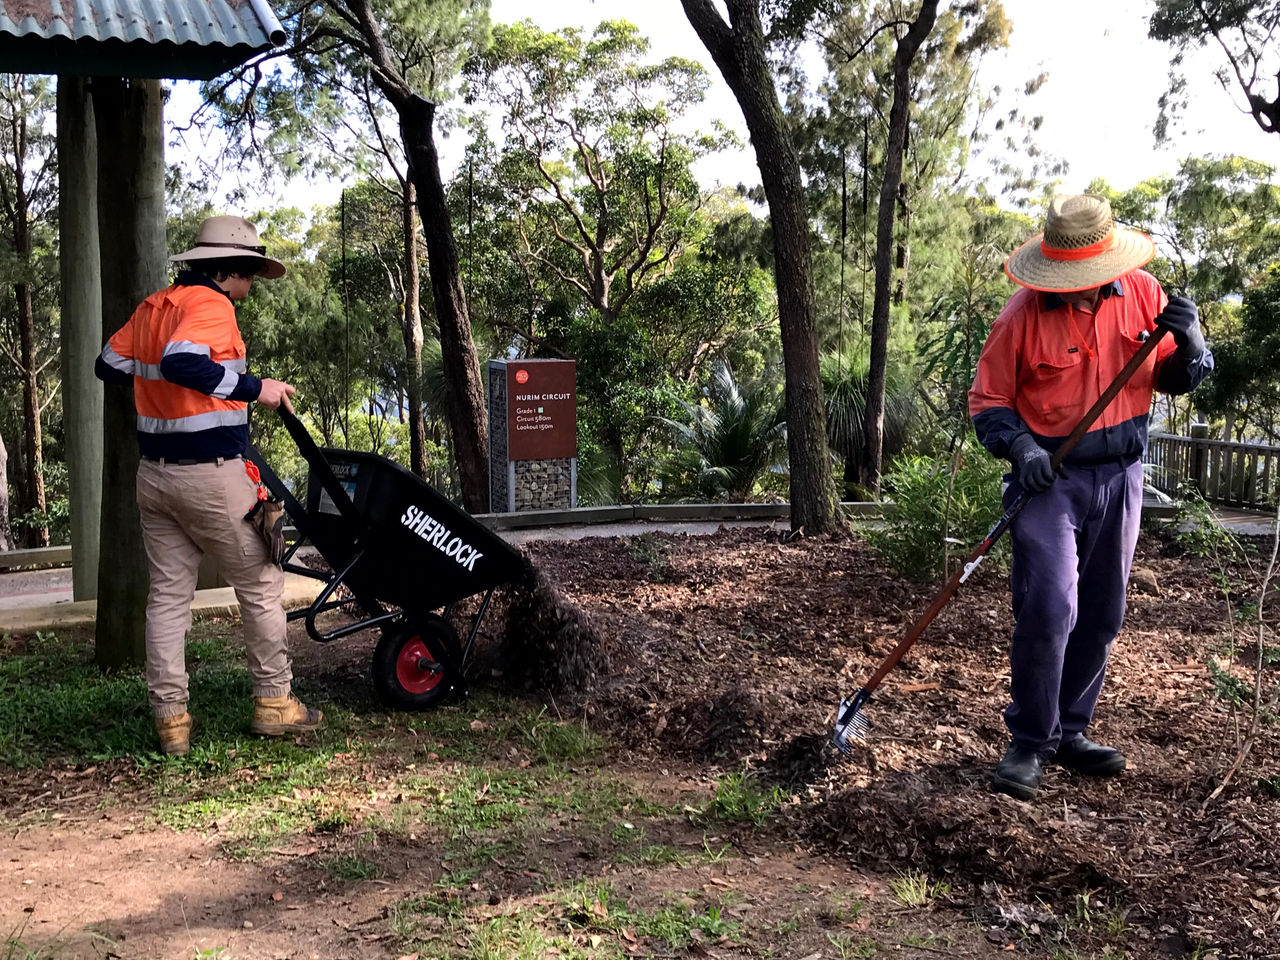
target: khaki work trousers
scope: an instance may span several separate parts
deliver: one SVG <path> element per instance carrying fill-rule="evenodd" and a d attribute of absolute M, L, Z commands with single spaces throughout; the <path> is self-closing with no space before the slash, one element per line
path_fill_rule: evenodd
<path fill-rule="evenodd" d="M 213 557 L 223 578 L 233 587 L 239 603 L 255 698 L 289 694 L 292 675 L 286 640 L 286 618 L 283 606 L 284 573 L 270 561 L 265 544 L 244 516 L 256 502 L 256 484 L 246 475 L 244 461 L 238 458 L 205 464 L 187 464 L 142 460 L 137 474 L 137 496 L 150 571 L 146 621 L 147 679 L 150 703 L 157 718 L 181 715 L 187 708 L 188 679 L 185 667 L 185 646 L 200 563 L 205 553 Z"/>

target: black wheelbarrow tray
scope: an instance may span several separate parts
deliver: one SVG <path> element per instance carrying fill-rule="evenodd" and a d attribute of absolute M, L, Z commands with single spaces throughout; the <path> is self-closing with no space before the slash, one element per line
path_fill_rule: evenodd
<path fill-rule="evenodd" d="M 304 619 L 308 635 L 322 644 L 371 628 L 379 627 L 382 633 L 372 658 L 371 673 L 375 689 L 384 703 L 402 709 L 426 709 L 450 694 L 466 696 L 463 670 L 495 588 L 504 584 L 529 584 L 532 572 L 527 560 L 513 547 L 408 470 L 373 453 L 318 447 L 297 417 L 281 409 L 281 419 L 309 466 L 305 508 L 251 445 L 248 452 L 270 493 L 280 498 L 299 535 L 284 557 L 284 570 L 323 581 L 327 584 L 309 607 L 288 613 L 289 620 Z M 483 595 L 464 646 L 449 619 L 455 603 L 474 595 Z M 346 606 L 358 607 L 363 617 L 323 633 L 316 624 L 319 615 Z M 332 569 L 327 573 L 293 562 L 294 554 L 309 542 Z M 351 596 L 333 597 L 344 586 Z"/>

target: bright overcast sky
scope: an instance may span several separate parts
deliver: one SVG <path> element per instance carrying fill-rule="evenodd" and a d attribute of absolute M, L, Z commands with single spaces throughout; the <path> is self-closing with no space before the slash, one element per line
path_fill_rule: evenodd
<path fill-rule="evenodd" d="M 1104 176 L 1114 187 L 1125 189 L 1150 176 L 1174 171 L 1181 156 L 1236 152 L 1260 160 L 1280 159 L 1280 137 L 1265 134 L 1232 103 L 1210 72 L 1218 65 L 1210 56 L 1203 57 L 1189 82 L 1193 92 L 1191 129 L 1171 147 L 1157 153 L 1152 133 L 1159 97 L 1165 88 L 1171 49 L 1147 38 L 1147 20 L 1154 5 L 1153 0 L 1074 0 L 1070 4 L 1040 0 L 1003 0 L 1013 28 L 1009 49 L 985 62 L 980 77 L 987 88 L 998 83 L 1006 91 L 1020 90 L 1026 80 L 1045 70 L 1050 78 L 1028 107 L 1045 118 L 1039 137 L 1043 150 L 1068 160 L 1071 169 L 1062 187 L 1079 192 L 1096 176 Z M 654 56 L 680 55 L 707 64 L 713 81 L 705 113 L 735 128 L 746 143 L 745 126 L 738 106 L 683 13 L 679 0 L 593 0 L 565 0 L 534 5 L 521 0 L 492 0 L 492 21 L 509 22 L 528 17 L 547 28 L 574 24 L 590 29 L 604 19 L 631 19 L 651 41 Z M 698 173 L 708 183 L 760 182 L 748 148 L 740 156 L 705 160 Z"/>
<path fill-rule="evenodd" d="M 984 63 L 980 77 L 986 87 L 999 84 L 1006 91 L 1018 91 L 1027 80 L 1044 69 L 1050 78 L 1028 107 L 1045 118 L 1038 139 L 1043 150 L 1070 162 L 1063 189 L 1080 192 L 1094 176 L 1103 176 L 1117 189 L 1129 188 L 1144 178 L 1174 171 L 1181 156 L 1236 153 L 1267 162 L 1280 162 L 1280 137 L 1263 134 L 1218 84 L 1211 71 L 1218 65 L 1210 51 L 1194 63 L 1188 78 L 1192 99 L 1187 133 L 1161 152 L 1155 149 L 1152 133 L 1159 97 L 1165 88 L 1170 50 L 1146 36 L 1152 0 L 1073 0 L 1071 4 L 1031 0 L 1003 0 L 1014 27 L 1008 50 Z M 605 19 L 629 19 L 651 40 L 653 57 L 684 56 L 708 64 L 712 85 L 697 122 L 717 117 L 747 141 L 740 109 L 684 15 L 680 0 L 561 0 L 533 5 L 525 0 L 492 0 L 491 19 L 496 23 L 530 18 L 547 29 L 573 25 L 589 30 Z M 704 159 L 696 170 L 705 187 L 760 182 L 749 146 L 742 150 Z M 293 183 L 286 191 L 285 200 L 305 206 L 335 200 L 341 184 Z M 440 144 L 443 165 L 448 169 L 459 162 L 465 143 L 457 133 Z M 170 107 L 170 119 L 179 120 L 189 96 L 179 96 Z"/>

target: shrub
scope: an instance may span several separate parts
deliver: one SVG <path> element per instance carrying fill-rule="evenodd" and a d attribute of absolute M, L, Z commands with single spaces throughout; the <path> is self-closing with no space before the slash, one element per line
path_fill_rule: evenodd
<path fill-rule="evenodd" d="M 965 444 L 948 506 L 948 488 L 951 482 L 951 457 L 909 456 L 897 459 L 884 484 L 894 504 L 884 520 L 867 528 L 865 537 L 900 572 L 916 580 L 936 579 L 949 572 L 979 543 L 1001 515 L 1001 480 L 1006 466 L 971 440 Z M 999 544 L 989 553 L 987 563 L 1002 556 Z M 944 556 L 951 569 L 944 572 Z"/>

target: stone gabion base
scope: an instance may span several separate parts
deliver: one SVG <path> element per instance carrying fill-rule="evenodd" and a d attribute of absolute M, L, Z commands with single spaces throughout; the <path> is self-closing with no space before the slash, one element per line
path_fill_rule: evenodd
<path fill-rule="evenodd" d="M 566 459 L 515 461 L 515 510 L 571 509 L 573 505 L 572 498 L 572 461 L 567 458 Z"/>

